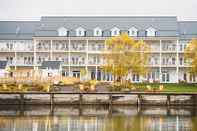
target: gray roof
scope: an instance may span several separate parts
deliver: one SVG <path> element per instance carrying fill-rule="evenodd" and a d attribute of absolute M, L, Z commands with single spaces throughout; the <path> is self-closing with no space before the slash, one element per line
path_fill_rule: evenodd
<path fill-rule="evenodd" d="M 0 69 L 5 69 L 7 65 L 7 61 L 0 61 Z"/>
<path fill-rule="evenodd" d="M 28 39 L 32 39 L 32 36 L 34 36 L 34 33 L 36 29 L 39 25 L 38 26 L 39 22 L 40 21 L 0 21 L 0 39 L 11 39 L 16 40 L 21 39 L 19 40 L 23 39 L 22 40 Z"/>
<path fill-rule="evenodd" d="M 154 16 L 146 17 L 132 17 L 130 16 L 126 17 L 116 16 L 118 17 L 110 16 L 99 16 L 97 17 L 91 16 L 87 17 L 42 17 L 40 22 L 40 26 L 38 30 L 36 30 L 35 35 L 38 36 L 48 36 L 46 35 L 53 36 L 57 36 L 57 32 L 58 28 L 63 27 L 64 27 L 69 30 L 69 36 L 75 36 L 75 30 L 79 27 L 83 27 L 86 31 L 86 35 L 89 36 L 93 36 L 93 32 L 94 28 L 98 27 L 102 29 L 104 37 L 105 36 L 110 36 L 110 31 L 113 27 L 117 27 L 118 28 L 122 31 L 128 30 L 132 27 L 133 27 L 137 28 L 141 33 L 143 37 L 145 33 L 145 31 L 150 27 L 154 27 L 157 31 L 157 35 L 160 36 L 177 36 L 177 29 L 178 31 L 177 22 L 177 17 L 171 16 L 173 17 L 152 17 Z"/>
<path fill-rule="evenodd" d="M 179 37 L 183 39 L 190 39 L 197 36 L 197 21 L 177 21 L 177 16 L 133 16 L 135 17 L 129 16 L 85 16 L 83 17 L 79 16 L 59 17 L 53 16 L 47 17 L 49 16 L 45 16 L 41 17 L 40 21 L 0 21 L 0 40 L 5 39 L 21 40 L 26 39 L 32 39 L 33 36 L 58 36 L 57 30 L 61 27 L 65 27 L 69 32 L 69 36 L 76 36 L 75 30 L 79 27 L 85 28 L 86 32 L 86 36 L 93 36 L 93 30 L 97 27 L 101 28 L 103 32 L 103 36 L 110 37 L 110 31 L 113 27 L 117 27 L 123 32 L 128 31 L 132 27 L 138 28 L 138 33 L 139 37 L 144 37 L 146 33 L 146 28 L 153 27 L 156 31 L 156 36 L 161 37 Z"/>
<path fill-rule="evenodd" d="M 179 31 L 179 35 L 181 39 L 186 39 L 197 38 L 197 21 L 180 21 L 179 23 L 178 21 Z"/>
<path fill-rule="evenodd" d="M 62 62 L 60 61 L 43 61 L 41 66 L 40 69 L 60 69 L 61 67 Z"/>

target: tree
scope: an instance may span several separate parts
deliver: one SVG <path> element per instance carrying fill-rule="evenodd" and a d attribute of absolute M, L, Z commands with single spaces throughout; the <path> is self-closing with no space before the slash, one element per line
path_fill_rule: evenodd
<path fill-rule="evenodd" d="M 190 68 L 191 73 L 196 74 L 197 74 L 197 39 L 192 39 L 188 44 L 185 50 L 184 54 L 185 58 L 190 65 L 191 63 L 192 68 Z"/>
<path fill-rule="evenodd" d="M 88 79 L 87 78 L 87 70 L 84 68 L 83 67 L 80 71 L 81 78 L 82 78 L 86 77 L 84 80 Z"/>
<path fill-rule="evenodd" d="M 147 65 L 149 57 L 148 51 L 150 51 L 150 47 L 142 40 L 139 40 L 137 41 L 130 37 L 129 37 L 127 33 L 123 33 L 125 34 L 121 34 L 120 36 L 112 37 L 106 40 L 106 47 L 103 54 L 104 54 L 105 64 L 103 65 L 103 69 L 107 72 L 108 72 L 112 73 L 115 79 L 114 80 L 121 82 L 121 83 L 126 80 L 127 76 L 131 73 L 135 73 L 140 75 L 145 74 L 148 70 L 148 68 L 144 66 Z"/>

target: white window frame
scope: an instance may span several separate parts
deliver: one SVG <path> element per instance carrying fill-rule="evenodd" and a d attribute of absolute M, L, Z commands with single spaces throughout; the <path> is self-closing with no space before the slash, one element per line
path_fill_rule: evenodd
<path fill-rule="evenodd" d="M 129 30 L 129 36 L 137 36 L 138 32 L 138 29 L 134 27 L 131 27 Z M 134 33 L 133 34 L 133 32 L 134 32 Z"/>
<path fill-rule="evenodd" d="M 61 26 L 58 30 L 58 36 L 67 36 L 68 34 L 68 30 L 66 28 L 62 27 Z"/>
<path fill-rule="evenodd" d="M 111 36 L 119 36 L 120 34 L 120 29 L 116 27 L 115 27 L 111 29 Z"/>
<path fill-rule="evenodd" d="M 76 29 L 76 36 L 85 36 L 85 29 L 81 27 L 80 27 Z"/>
<path fill-rule="evenodd" d="M 156 29 L 152 27 L 148 27 L 150 28 L 146 29 L 146 36 L 151 37 L 157 36 L 156 35 Z"/>
<path fill-rule="evenodd" d="M 94 30 L 94 36 L 102 36 L 102 29 L 98 27 L 97 26 Z"/>

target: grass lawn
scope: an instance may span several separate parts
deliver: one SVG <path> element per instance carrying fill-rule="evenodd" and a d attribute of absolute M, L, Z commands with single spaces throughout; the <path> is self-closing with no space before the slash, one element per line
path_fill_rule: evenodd
<path fill-rule="evenodd" d="M 197 92 L 197 84 L 184 84 L 180 83 L 182 84 L 162 84 L 164 87 L 162 91 L 163 92 Z M 146 87 L 148 85 L 149 85 L 154 88 L 159 88 L 159 85 L 162 85 L 158 83 L 151 83 L 153 84 L 149 83 L 140 83 L 138 84 L 134 84 L 134 86 L 141 89 L 145 91 L 147 90 Z"/>

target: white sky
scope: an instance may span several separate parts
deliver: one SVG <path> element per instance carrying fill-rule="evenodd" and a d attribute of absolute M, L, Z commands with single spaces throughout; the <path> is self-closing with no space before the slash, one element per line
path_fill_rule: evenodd
<path fill-rule="evenodd" d="M 0 0 L 0 20 L 39 20 L 41 16 L 96 16 L 94 15 L 101 16 L 140 16 L 178 16 L 178 20 L 197 20 L 197 0 Z"/>

